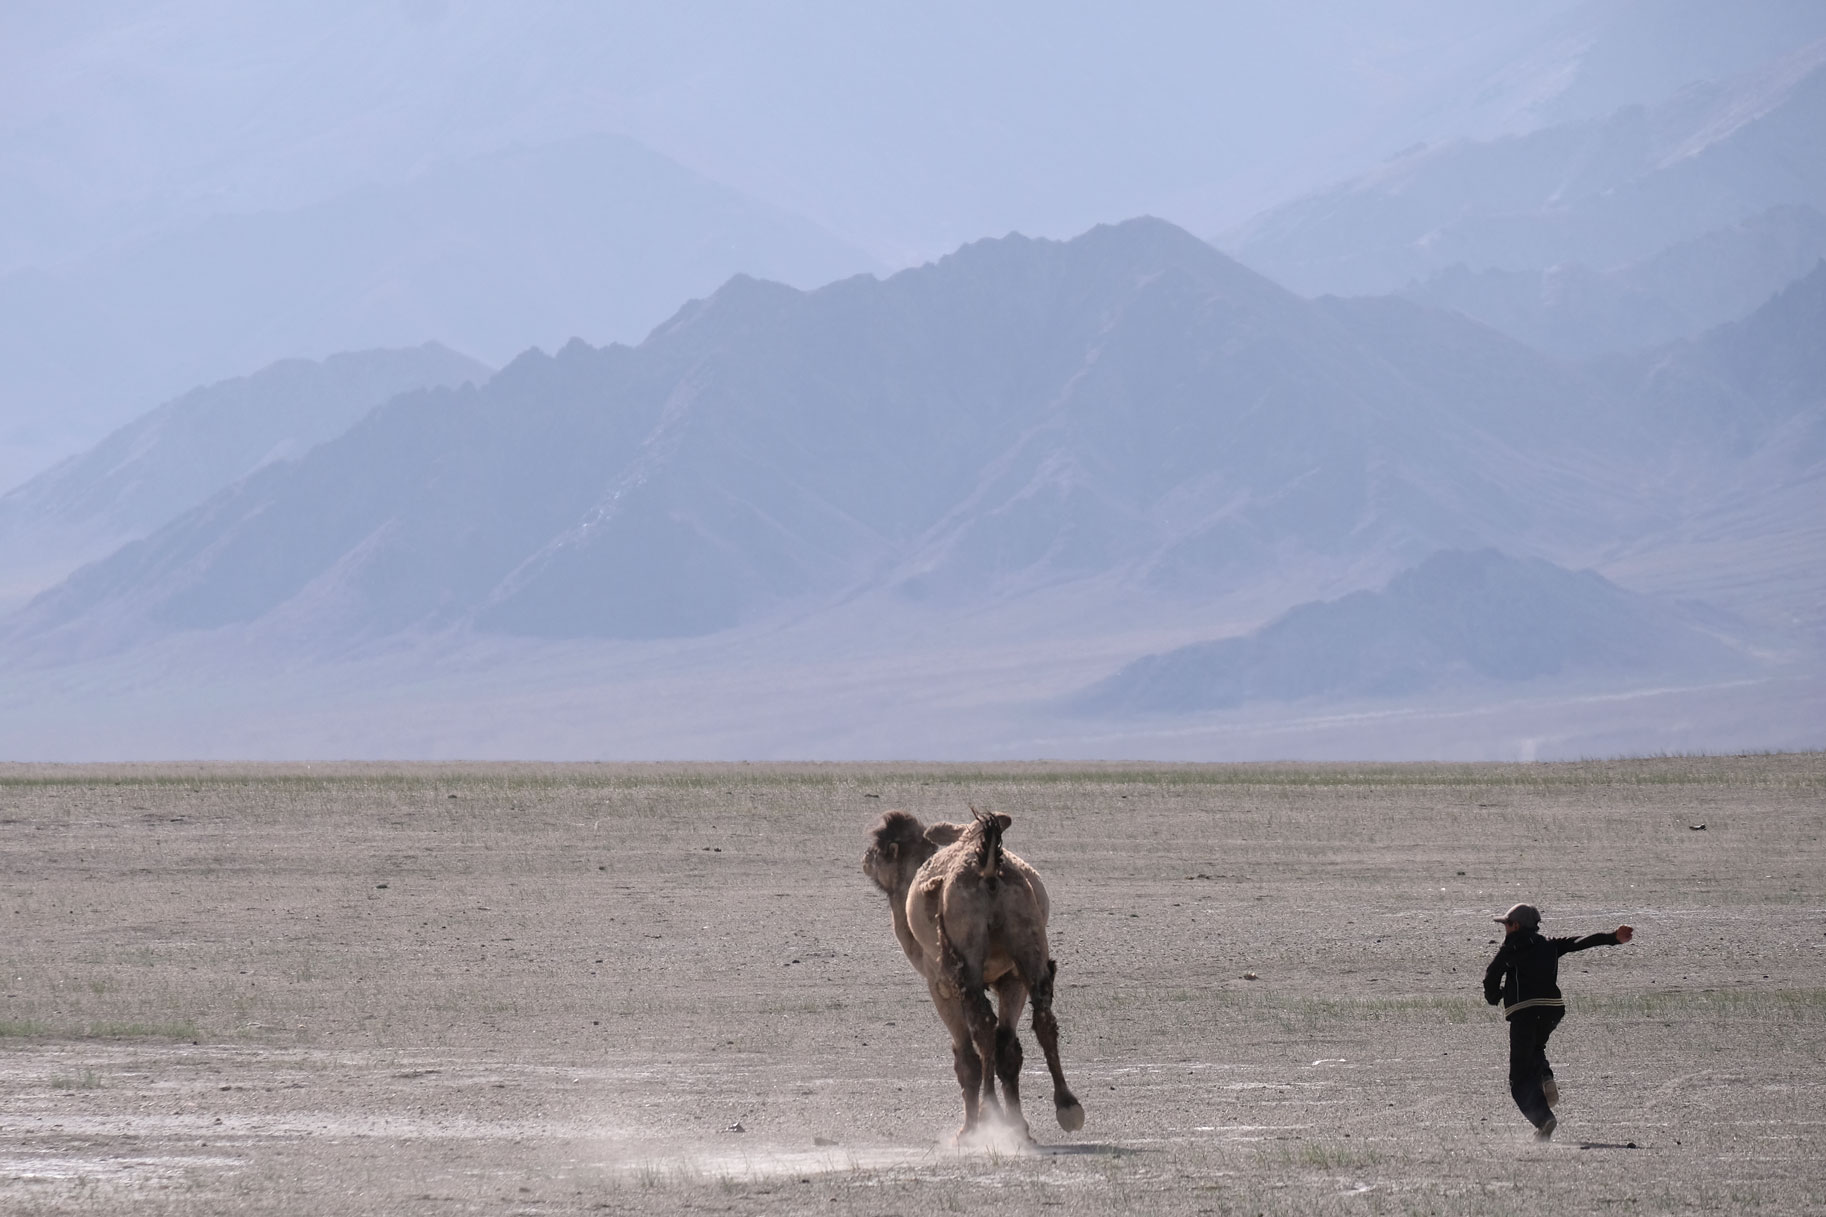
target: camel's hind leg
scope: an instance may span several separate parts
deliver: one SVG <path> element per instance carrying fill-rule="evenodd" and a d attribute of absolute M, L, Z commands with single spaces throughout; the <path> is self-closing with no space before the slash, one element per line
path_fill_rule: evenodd
<path fill-rule="evenodd" d="M 958 943 L 951 938 L 941 916 L 938 936 L 941 966 L 946 984 L 957 992 L 966 1035 L 980 1062 L 980 1103 L 983 1113 L 992 1118 L 998 1114 L 995 1093 L 997 1030 L 995 1015 L 985 991 L 983 973 L 983 951 L 981 942 Z M 970 1113 L 971 1101 L 967 1092 L 965 1134 L 973 1130 L 976 1121 Z"/>
<path fill-rule="evenodd" d="M 980 1060 L 982 1114 L 988 1119 L 995 1119 L 1000 1115 L 995 1095 L 995 1076 L 998 1071 L 998 1039 L 996 1017 L 979 978 L 977 985 L 962 990 L 963 1012 L 971 1041 Z"/>
<path fill-rule="evenodd" d="M 980 1095 L 986 1079 L 982 1061 L 974 1046 L 960 993 L 948 980 L 929 980 L 929 989 L 935 1008 L 950 1034 L 953 1046 L 954 1070 L 962 1091 L 965 1111 L 964 1122 L 957 1135 L 960 1141 L 975 1131 L 980 1118 Z"/>
<path fill-rule="evenodd" d="M 1017 1034 L 1019 1018 L 1027 1002 L 1028 988 L 1019 975 L 1011 972 L 997 981 L 994 987 L 997 995 L 996 1072 L 1001 1084 L 1004 1121 L 1030 1143 L 1032 1138 L 1021 1108 L 1019 1094 L 1019 1076 L 1025 1056 Z"/>
<path fill-rule="evenodd" d="M 1064 1077 L 1058 1049 L 1058 1027 L 1052 1008 L 1057 963 L 1047 959 L 1031 989 L 1033 1008 L 1032 1026 L 1043 1052 L 1054 1083 L 1055 1111 L 1060 1126 L 1067 1131 L 1078 1131 L 1084 1124 L 1084 1110 L 1068 1087 Z"/>

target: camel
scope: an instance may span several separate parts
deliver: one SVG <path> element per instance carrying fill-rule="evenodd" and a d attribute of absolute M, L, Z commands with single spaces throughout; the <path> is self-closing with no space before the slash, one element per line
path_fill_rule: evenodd
<path fill-rule="evenodd" d="M 1057 964 L 1051 959 L 1046 936 L 1049 902 L 1045 887 L 1032 867 L 1001 846 L 1010 816 L 976 813 L 969 825 L 941 822 L 927 827 L 907 811 L 886 811 L 871 831 L 862 871 L 889 897 L 895 934 L 906 956 L 926 981 L 935 1007 L 952 1038 L 955 1073 L 963 1092 L 965 1115 L 955 1140 L 962 1145 L 977 1133 L 985 1114 L 1006 1124 L 1028 1143 L 1032 1138 L 1020 1107 L 1018 1078 L 1024 1056 L 1015 1030 L 1024 1004 L 1033 1001 L 1032 1029 L 1041 1046 L 1054 1083 L 1055 1114 L 1061 1127 L 1070 1132 L 1082 1128 L 1085 1113 L 1065 1082 L 1058 1050 L 1058 1027 L 1052 1008 Z M 999 1078 L 1005 1110 L 997 1110 L 995 1083 Z M 995 990 L 998 1009 L 992 1013 L 985 989 Z"/>

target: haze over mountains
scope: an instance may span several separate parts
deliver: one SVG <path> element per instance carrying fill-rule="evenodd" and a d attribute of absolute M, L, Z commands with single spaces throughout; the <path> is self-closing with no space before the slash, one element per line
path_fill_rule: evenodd
<path fill-rule="evenodd" d="M 1518 560 L 1494 551 L 1444 550 L 1395 578 L 1382 591 L 1357 591 L 1337 600 L 1301 605 L 1247 636 L 1191 645 L 1137 660 L 1074 700 L 1082 712 L 1178 714 L 1238 706 L 1254 701 L 1290 701 L 1326 697 L 1399 697 L 1453 684 L 1484 685 L 1526 682 L 1573 673 L 1586 680 L 1622 675 L 1697 680 L 1743 674 L 1755 669 L 1752 656 L 1732 646 L 1690 613 L 1623 590 L 1591 571 L 1572 573 L 1540 559 Z"/>
<path fill-rule="evenodd" d="M 1488 141 L 1457 141 L 1414 149 L 1368 175 L 1269 211 L 1224 238 L 1222 243 L 1245 261 L 1298 291 L 1361 294 L 1393 291 L 1461 265 L 1470 271 L 1529 271 L 1572 262 L 1599 272 L 1650 258 L 1670 246 L 1746 222 L 1779 205 L 1826 208 L 1826 149 L 1817 134 L 1826 128 L 1826 40 L 1820 40 L 1726 82 L 1697 82 L 1657 106 L 1627 106 L 1601 118 L 1574 121 Z"/>
<path fill-rule="evenodd" d="M 935 264 L 887 279 L 853 278 L 808 294 L 742 277 L 680 314 L 637 349 L 570 344 L 554 357 L 528 353 L 484 386 L 399 398 L 301 460 L 272 466 L 77 578 L 31 608 L 28 619 L 58 629 L 122 604 L 167 629 L 251 622 L 305 595 L 357 632 L 468 622 L 481 629 L 536 636 L 637 638 L 704 633 L 737 625 L 795 601 L 880 585 L 956 605 L 1119 571 L 1174 595 L 1198 595 L 1264 576 L 1280 563 L 1348 551 L 1359 561 L 1398 561 L 1474 536 L 1569 552 L 1603 543 L 1629 508 L 1591 476 L 1629 436 L 1629 419 L 1604 418 L 1588 387 L 1516 343 L 1401 302 L 1306 303 L 1162 221 L 1131 221 L 1064 244 L 1013 237 L 976 243 Z"/>
<path fill-rule="evenodd" d="M 572 343 L 552 357 L 531 351 L 485 382 L 400 395 L 298 459 L 271 463 L 42 595 L 8 622 L 7 647 L 23 667 L 55 665 L 232 633 L 235 643 L 318 663 L 395 638 L 623 643 L 812 629 L 849 614 L 947 626 L 953 644 L 1012 627 L 1055 640 L 1109 631 L 1096 608 L 1116 604 L 1128 630 L 1184 635 L 1275 588 L 1277 610 L 1343 580 L 1376 583 L 1444 548 L 1492 545 L 1577 567 L 1660 532 L 1663 551 L 1683 542 L 1667 513 L 1717 501 L 1787 428 L 1821 428 L 1810 326 L 1826 271 L 1784 293 L 1743 323 L 1602 377 L 1576 372 L 1468 320 L 1399 299 L 1301 300 L 1163 221 L 1135 220 L 1061 243 L 1009 236 L 882 281 L 860 276 L 809 293 L 742 277 L 682 311 L 638 348 Z M 1672 643 L 1596 671 L 1650 678 L 1763 671 L 1771 620 L 1820 622 L 1804 588 L 1722 626 L 1732 663 L 1672 662 Z M 1678 613 L 1671 604 L 1610 619 L 1546 670 L 1579 665 L 1592 647 Z M 1714 452 L 1703 479 L 1664 480 L 1670 453 Z M 1421 692 L 1428 681 L 1386 687 L 1341 682 L 1334 693 Z M 1267 680 L 1251 696 L 1300 696 Z M 1737 393 L 1764 404 L 1752 420 Z M 1794 475 L 1816 487 L 1817 464 Z"/>
<path fill-rule="evenodd" d="M 1401 289 L 1405 297 L 1465 314 L 1543 351 L 1578 359 L 1660 345 L 1737 319 L 1826 259 L 1826 214 L 1807 206 L 1781 204 L 1740 223 L 1676 243 L 1638 261 L 1600 271 L 1578 262 L 1555 264 L 1540 270 L 1469 269 L 1462 262 Z"/>
<path fill-rule="evenodd" d="M 68 432 L 124 422 L 127 403 L 170 396 L 229 369 L 254 369 L 281 357 L 437 341 L 498 365 L 534 344 L 554 348 L 578 333 L 636 342 L 689 295 L 706 293 L 743 271 L 806 286 L 876 267 L 872 259 L 807 222 L 746 198 L 621 137 L 587 135 L 561 144 L 511 150 L 435 167 L 398 184 L 371 187 L 294 211 L 215 216 L 54 268 L 22 269 L 0 280 L 0 362 L 11 394 L 29 398 Z M 82 358 L 97 346 L 111 353 L 106 361 Z"/>
<path fill-rule="evenodd" d="M 726 3 L 711 22 L 692 9 L 461 0 L 344 1 L 247 9 L 210 0 L 105 0 L 91 5 L 11 5 L 0 50 L 0 385 L 0 491 L 189 387 L 251 373 L 273 359 L 436 341 L 497 366 L 528 345 L 637 340 L 681 303 L 739 272 L 808 287 L 853 271 L 913 266 L 985 235 L 1072 236 L 1095 224 L 1155 213 L 1207 234 L 1422 142 L 1513 135 L 1664 101 L 1693 80 L 1725 80 L 1826 34 L 1826 9 L 1788 0 L 1556 0 L 1508 9 L 1419 0 L 1352 6 L 1302 2 L 1254 9 L 1169 2 L 1140 21 L 1121 9 L 934 3 L 915 14 L 853 6 Z"/>
<path fill-rule="evenodd" d="M 1407 13 L 1297 27 L 1308 80 L 1353 40 L 1403 83 L 1373 103 L 1356 77 L 1252 139 L 1309 125 L 1305 144 L 1238 170 L 1146 142 L 1095 190 L 1051 178 L 1052 218 L 886 275 L 924 240 L 1017 197 L 989 188 L 1048 142 L 1038 126 L 1095 105 L 1005 104 L 1033 145 L 945 204 L 901 173 L 823 193 L 787 145 L 723 143 L 755 116 L 696 127 L 753 54 L 725 43 L 690 89 L 661 52 L 645 85 L 587 79 L 605 26 L 542 8 L 524 30 L 462 5 L 329 14 L 326 40 L 273 61 L 280 72 L 341 64 L 359 31 L 383 63 L 433 47 L 452 62 L 511 66 L 524 40 L 579 34 L 535 82 L 485 74 L 468 118 L 443 67 L 382 85 L 354 71 L 350 92 L 169 149 L 174 165 L 214 144 L 222 159 L 155 188 L 90 112 L 96 208 L 43 211 L 0 293 L 14 324 L 0 366 L 34 403 L 3 415 L 17 455 L 127 416 L 155 385 L 166 403 L 0 498 L 0 756 L 1541 756 L 1652 748 L 1819 746 L 1826 717 L 1826 162 L 1819 161 L 1826 11 L 1788 4 L 1568 3 L 1480 18 L 1415 0 Z M 1279 204 L 1223 238 L 1240 260 L 1141 208 L 1038 236 L 1121 195 L 1208 217 L 1216 181 Z M 58 54 L 110 64 L 196 37 L 195 0 L 161 0 L 156 20 L 74 35 Z M 52 199 L 56 175 L 33 103 L 0 140 L 21 152 L 0 197 Z M 851 118 L 893 131 L 894 90 L 927 72 L 867 55 L 884 87 Z M 1102 62 L 1072 26 L 1054 67 Z M 1087 129 L 1069 137 L 1093 159 L 1115 146 Z M 1374 168 L 1398 135 L 1428 141 Z M 1357 89 L 1354 117 L 1321 119 Z"/>
<path fill-rule="evenodd" d="M 294 459 L 345 430 L 378 405 L 408 389 L 485 381 L 492 369 L 433 343 L 416 349 L 335 355 L 320 362 L 286 359 L 250 376 L 195 389 L 122 427 L 97 446 L 0 497 L 0 603 L 5 607 L 129 541 L 147 534 L 231 484 L 273 462 Z"/>

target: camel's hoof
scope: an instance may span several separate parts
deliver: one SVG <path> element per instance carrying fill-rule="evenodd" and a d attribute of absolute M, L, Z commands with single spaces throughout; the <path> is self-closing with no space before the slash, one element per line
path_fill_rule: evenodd
<path fill-rule="evenodd" d="M 1056 1109 L 1057 1120 L 1062 1129 L 1071 1132 L 1079 1131 L 1085 1123 L 1085 1115 L 1082 1106 L 1074 1099 L 1057 1104 Z"/>

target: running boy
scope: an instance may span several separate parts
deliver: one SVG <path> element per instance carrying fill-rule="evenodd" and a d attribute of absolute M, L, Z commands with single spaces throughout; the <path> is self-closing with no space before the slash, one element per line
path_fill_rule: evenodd
<path fill-rule="evenodd" d="M 1510 1089 L 1517 1107 L 1534 1124 L 1538 1141 L 1550 1139 L 1558 1123 L 1551 1109 L 1558 1101 L 1557 1085 L 1545 1054 L 1546 1042 L 1564 1015 L 1564 1001 L 1557 984 L 1558 959 L 1564 954 L 1597 946 L 1629 943 L 1634 929 L 1624 924 L 1614 932 L 1579 937 L 1545 938 L 1539 933 L 1540 913 L 1533 905 L 1518 903 L 1495 920 L 1506 928 L 1506 937 L 1484 976 L 1484 994 L 1489 1005 L 1502 1002 L 1510 1031 Z"/>

